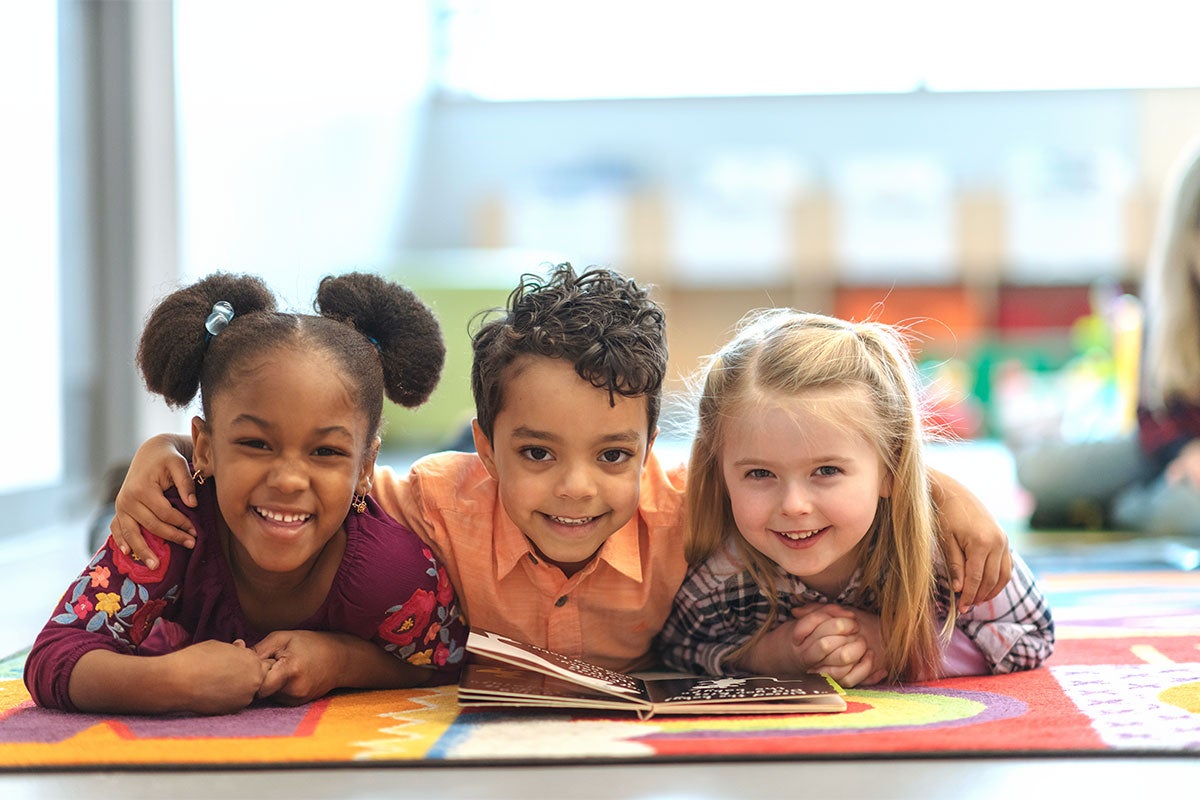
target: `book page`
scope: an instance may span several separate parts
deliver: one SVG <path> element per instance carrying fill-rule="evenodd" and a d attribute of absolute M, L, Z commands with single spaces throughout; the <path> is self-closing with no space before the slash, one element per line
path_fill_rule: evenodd
<path fill-rule="evenodd" d="M 543 673 L 477 656 L 465 666 L 459 685 L 459 698 L 461 704 L 480 704 L 503 703 L 523 705 L 545 705 L 553 707 L 570 707 L 628 709 L 647 704 L 637 699 L 629 699 Z"/>
<path fill-rule="evenodd" d="M 709 703 L 763 701 L 802 701 L 807 698 L 817 701 L 830 698 L 840 698 L 839 689 L 827 677 L 820 675 L 806 675 L 798 678 L 786 679 L 762 677 L 665 678 L 646 681 L 647 692 L 653 703 Z"/>
<path fill-rule="evenodd" d="M 644 690 L 640 681 L 630 676 L 511 639 L 491 632 L 473 629 L 468 636 L 467 650 L 544 673 L 561 677 L 569 681 L 633 699 L 645 699 Z"/>

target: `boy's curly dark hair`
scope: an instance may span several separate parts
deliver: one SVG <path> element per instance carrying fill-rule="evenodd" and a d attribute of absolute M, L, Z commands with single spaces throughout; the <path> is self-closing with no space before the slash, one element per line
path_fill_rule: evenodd
<path fill-rule="evenodd" d="M 649 432 L 653 434 L 657 424 L 668 357 L 664 310 L 630 279 L 610 269 L 592 268 L 578 275 L 568 262 L 553 267 L 546 278 L 525 273 L 518 287 L 509 295 L 506 309 L 494 309 L 475 318 L 482 323 L 472 336 L 474 354 L 471 379 L 478 424 L 490 441 L 496 417 L 503 406 L 506 369 L 525 354 L 568 360 L 583 379 L 610 393 L 610 402 L 615 402 L 613 395 L 647 398 Z M 488 315 L 497 311 L 503 315 L 487 319 Z"/>
<path fill-rule="evenodd" d="M 210 417 L 212 397 L 254 356 L 289 348 L 324 351 L 340 366 L 347 382 L 357 390 L 357 403 L 368 419 L 368 430 L 378 435 L 384 395 L 407 408 L 422 405 L 438 384 L 446 352 L 439 324 L 430 309 L 407 288 L 367 272 L 325 277 L 320 284 L 314 306 L 319 315 L 277 312 L 274 295 L 257 276 L 216 273 L 169 295 L 149 314 L 136 358 L 148 390 L 162 396 L 172 407 L 183 408 L 200 392 L 202 413 Z M 235 313 L 227 328 L 210 337 L 204 324 L 218 300 L 230 303 Z"/>

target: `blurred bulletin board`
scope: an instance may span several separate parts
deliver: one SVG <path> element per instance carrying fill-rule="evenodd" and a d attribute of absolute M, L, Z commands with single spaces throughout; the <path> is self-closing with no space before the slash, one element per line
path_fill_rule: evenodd
<path fill-rule="evenodd" d="M 1068 331 L 1077 320 L 1092 313 L 1091 287 L 1086 285 L 1029 286 L 1015 285 L 1003 285 L 998 288 L 995 328 L 998 338 L 1024 334 L 1052 334 L 1066 336 Z"/>

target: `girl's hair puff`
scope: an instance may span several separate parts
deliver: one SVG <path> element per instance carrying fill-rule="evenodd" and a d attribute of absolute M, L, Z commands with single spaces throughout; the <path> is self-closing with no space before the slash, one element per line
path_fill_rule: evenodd
<path fill-rule="evenodd" d="M 891 481 L 890 497 L 880 499 L 872 529 L 858 546 L 864 592 L 875 599 L 885 635 L 885 661 L 890 680 L 936 675 L 941 653 L 936 630 L 936 559 L 941 557 L 922 446 L 924 438 L 919 382 L 906 337 L 900 329 L 875 322 L 854 322 L 781 308 L 748 314 L 730 342 L 710 358 L 702 370 L 696 433 L 689 462 L 687 489 L 689 539 L 686 556 L 695 564 L 714 554 L 729 541 L 771 606 L 765 626 L 733 656 L 737 657 L 775 626 L 780 607 L 775 583 L 778 567 L 738 536 L 721 466 L 721 449 L 727 422 L 753 413 L 765 403 L 788 402 L 811 389 L 863 388 L 872 409 L 867 419 L 842 418 L 830 421 L 851 426 L 874 446 Z M 952 617 L 942 632 L 951 631 Z"/>
<path fill-rule="evenodd" d="M 211 416 L 211 399 L 253 359 L 287 348 L 326 354 L 339 366 L 367 420 L 369 431 L 378 436 L 384 395 L 409 408 L 426 401 L 440 377 L 445 351 L 440 328 L 432 312 L 410 290 L 372 274 L 358 273 L 327 277 L 321 282 L 314 306 L 321 315 L 278 312 L 271 291 L 256 276 L 216 273 L 167 296 L 149 315 L 136 356 L 148 390 L 163 396 L 171 407 L 184 407 L 200 394 L 202 415 Z M 204 324 L 218 301 L 229 302 L 235 314 L 221 333 L 210 337 Z"/>
<path fill-rule="evenodd" d="M 382 366 L 384 388 L 389 399 L 402 406 L 414 408 L 424 403 L 437 386 L 444 363 L 446 349 L 439 324 L 433 313 L 412 291 L 370 273 L 351 273 L 343 276 L 330 276 L 323 279 L 318 289 L 315 307 L 322 315 L 351 324 L 376 347 Z"/>
<path fill-rule="evenodd" d="M 227 365 L 221 357 L 207 358 L 211 338 L 206 330 L 205 323 L 216 302 L 225 301 L 231 305 L 240 328 L 245 319 L 256 313 L 275 311 L 276 298 L 259 277 L 215 272 L 196 283 L 178 290 L 165 297 L 151 312 L 143 329 L 136 358 L 147 389 L 162 396 L 171 407 L 182 408 L 188 405 L 200 390 L 204 368 L 219 380 L 225 375 Z"/>

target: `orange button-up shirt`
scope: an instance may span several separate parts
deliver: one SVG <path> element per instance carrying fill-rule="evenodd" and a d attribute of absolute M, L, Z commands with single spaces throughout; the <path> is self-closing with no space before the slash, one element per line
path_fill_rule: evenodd
<path fill-rule="evenodd" d="M 497 485 L 475 453 L 441 453 L 421 458 L 405 476 L 387 467 L 377 467 L 373 495 L 387 512 L 413 530 L 432 547 L 448 571 L 469 624 L 622 672 L 652 665 L 651 642 L 664 624 L 685 574 L 683 499 L 684 467 L 666 472 L 651 452 L 642 475 L 638 511 L 630 521 L 611 536 L 583 569 L 568 578 L 558 567 L 543 562 L 501 505 Z"/>

